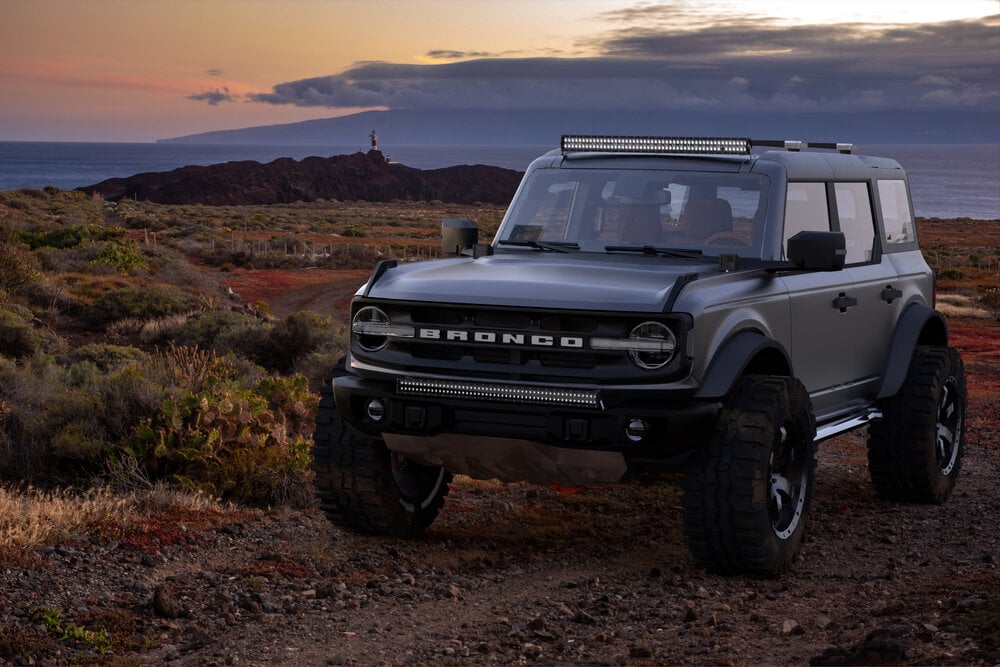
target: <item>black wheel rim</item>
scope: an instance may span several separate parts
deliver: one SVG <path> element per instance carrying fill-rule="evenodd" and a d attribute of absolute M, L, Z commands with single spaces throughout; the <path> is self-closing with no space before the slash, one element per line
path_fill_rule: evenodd
<path fill-rule="evenodd" d="M 413 462 L 395 452 L 390 452 L 390 464 L 393 481 L 400 495 L 400 502 L 408 511 L 413 512 L 427 507 L 437 494 L 444 480 L 445 472 L 443 468 L 426 466 Z"/>
<path fill-rule="evenodd" d="M 779 428 L 777 441 L 771 453 L 768 472 L 768 512 L 773 530 L 779 539 L 787 539 L 793 535 L 800 523 L 805 506 L 809 481 L 809 463 L 807 459 L 805 443 L 792 425 L 787 423 Z"/>
<path fill-rule="evenodd" d="M 945 477 L 953 471 L 957 463 L 960 447 L 963 422 L 962 408 L 956 379 L 950 376 L 942 387 L 938 408 L 936 424 L 936 437 L 935 452 L 938 468 Z"/>

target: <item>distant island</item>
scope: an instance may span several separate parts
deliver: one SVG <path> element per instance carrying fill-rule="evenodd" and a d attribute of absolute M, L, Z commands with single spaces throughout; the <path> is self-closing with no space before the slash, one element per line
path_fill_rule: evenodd
<path fill-rule="evenodd" d="M 857 144 L 885 144 L 1000 143 L 1000 125 L 995 112 L 949 111 L 914 111 L 802 112 L 792 109 L 786 112 L 705 112 L 646 110 L 593 111 L 572 109 L 526 110 L 427 110 L 395 109 L 384 111 L 368 111 L 340 117 L 218 131 L 162 139 L 157 143 L 352 146 L 375 126 L 387 146 L 558 146 L 561 134 L 626 134 L 687 136 L 740 136 L 761 139 L 790 139 L 851 142 Z"/>
<path fill-rule="evenodd" d="M 205 166 L 188 166 L 164 172 L 149 172 L 122 178 L 114 178 L 76 189 L 91 195 L 99 194 L 109 201 L 131 199 L 166 204 L 253 205 L 316 201 L 320 199 L 383 202 L 399 200 L 410 201 L 440 201 L 464 204 L 485 203 L 507 205 L 521 180 L 522 172 L 488 165 L 463 165 L 430 170 L 421 170 L 388 161 L 380 150 L 371 151 L 330 157 L 308 157 L 300 161 L 289 158 L 280 158 L 271 162 L 237 161 Z"/>

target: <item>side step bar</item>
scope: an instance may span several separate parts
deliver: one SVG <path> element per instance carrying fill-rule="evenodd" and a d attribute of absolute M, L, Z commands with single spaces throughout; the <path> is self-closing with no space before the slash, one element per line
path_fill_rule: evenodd
<path fill-rule="evenodd" d="M 836 436 L 869 423 L 873 420 L 883 418 L 883 413 L 875 408 L 869 408 L 864 414 L 858 415 L 857 414 L 846 417 L 838 421 L 831 422 L 817 428 L 817 432 L 815 442 L 819 442 Z"/>

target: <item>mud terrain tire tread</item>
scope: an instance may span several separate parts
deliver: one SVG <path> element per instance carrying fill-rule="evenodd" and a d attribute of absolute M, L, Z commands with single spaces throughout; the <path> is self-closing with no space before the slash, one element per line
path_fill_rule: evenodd
<path fill-rule="evenodd" d="M 952 347 L 918 347 L 915 351 L 904 383 L 897 394 L 882 403 L 883 418 L 872 423 L 869 428 L 868 451 L 869 472 L 877 495 L 888 500 L 941 504 L 946 500 L 954 487 L 959 472 L 964 444 L 964 426 L 967 403 L 964 366 L 958 351 Z M 960 409 L 956 459 L 948 474 L 943 474 L 938 464 L 935 452 L 942 387 L 949 383 L 958 390 L 956 407 Z"/>
<path fill-rule="evenodd" d="M 747 376 L 741 380 L 721 410 L 707 447 L 691 459 L 684 476 L 682 501 L 686 536 L 691 553 L 699 564 L 713 571 L 723 573 L 741 572 L 775 577 L 787 569 L 797 554 L 804 532 L 815 479 L 815 423 L 808 394 L 799 380 L 773 376 Z M 784 539 L 778 537 L 769 517 L 768 500 L 769 461 L 783 424 L 788 424 L 800 439 L 807 479 L 803 510 L 793 534 Z"/>
<path fill-rule="evenodd" d="M 443 505 L 451 476 L 447 471 L 433 489 L 433 496 L 420 506 L 404 507 L 402 495 L 391 473 L 391 453 L 381 440 L 363 437 L 345 424 L 336 407 L 332 387 L 323 386 L 317 415 L 312 452 L 317 494 L 321 509 L 334 524 L 373 534 L 410 537 L 419 535 L 431 525 Z"/>

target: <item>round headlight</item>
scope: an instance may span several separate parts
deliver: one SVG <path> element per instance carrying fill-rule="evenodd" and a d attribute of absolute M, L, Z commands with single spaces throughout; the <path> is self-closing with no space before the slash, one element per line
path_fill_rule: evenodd
<path fill-rule="evenodd" d="M 632 362 L 643 369 L 655 370 L 661 368 L 669 363 L 675 355 L 677 340 L 670 328 L 658 322 L 645 322 L 636 326 L 631 332 L 629 338 L 639 345 L 628 353 Z"/>
<path fill-rule="evenodd" d="M 371 332 L 377 331 L 377 327 L 372 327 L 367 325 L 389 325 L 389 319 L 387 314 L 379 308 L 372 306 L 367 306 L 358 310 L 353 319 L 352 330 L 360 347 L 367 352 L 376 352 L 384 348 L 388 342 L 388 337 L 384 335 L 379 335 Z"/>

